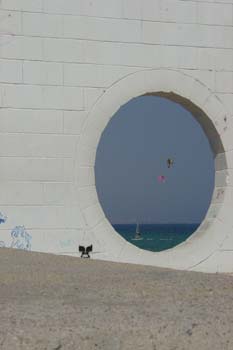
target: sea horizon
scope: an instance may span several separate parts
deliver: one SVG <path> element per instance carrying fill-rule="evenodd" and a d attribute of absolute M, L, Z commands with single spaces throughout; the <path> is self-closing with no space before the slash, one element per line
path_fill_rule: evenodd
<path fill-rule="evenodd" d="M 111 223 L 112 226 L 125 225 L 126 227 L 126 225 L 130 226 L 139 224 L 140 226 L 145 225 L 143 226 L 150 225 L 201 225 L 201 222 L 143 222 L 137 221 L 139 222 L 123 223 Z"/>
<path fill-rule="evenodd" d="M 157 252 L 165 250 L 172 248 L 188 239 L 197 229 L 200 225 L 200 223 L 140 223 L 139 227 L 140 229 L 140 237 L 136 237 L 136 228 L 137 224 L 135 223 L 129 224 L 131 223 L 124 224 L 112 224 L 113 227 L 124 239 L 142 249 Z"/>

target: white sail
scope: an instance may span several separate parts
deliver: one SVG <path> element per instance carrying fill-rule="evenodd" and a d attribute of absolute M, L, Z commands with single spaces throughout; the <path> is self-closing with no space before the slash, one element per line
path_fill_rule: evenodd
<path fill-rule="evenodd" d="M 141 233 L 140 232 L 139 223 L 137 223 L 136 228 L 136 230 L 134 238 L 131 239 L 133 240 L 142 240 L 143 239 Z"/>

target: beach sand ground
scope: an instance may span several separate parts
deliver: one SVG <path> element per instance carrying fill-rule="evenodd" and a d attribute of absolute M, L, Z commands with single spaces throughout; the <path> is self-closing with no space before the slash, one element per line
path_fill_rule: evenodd
<path fill-rule="evenodd" d="M 2 248 L 0 252 L 0 350 L 7 350 L 80 350 L 139 350 L 218 350 L 233 349 L 233 276 L 227 275 L 176 271 L 143 266 L 105 262 L 46 254 L 32 253 Z"/>

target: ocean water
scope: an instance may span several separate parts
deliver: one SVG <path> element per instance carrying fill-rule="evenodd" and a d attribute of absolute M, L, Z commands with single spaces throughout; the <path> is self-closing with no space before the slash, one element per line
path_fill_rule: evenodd
<path fill-rule="evenodd" d="M 187 239 L 197 229 L 200 224 L 144 224 L 140 225 L 140 231 L 142 238 L 141 240 L 134 240 L 135 236 L 136 226 L 135 224 L 117 224 L 113 225 L 116 231 L 123 236 L 126 240 L 142 249 L 157 252 L 165 250 L 173 247 L 181 243 Z"/>

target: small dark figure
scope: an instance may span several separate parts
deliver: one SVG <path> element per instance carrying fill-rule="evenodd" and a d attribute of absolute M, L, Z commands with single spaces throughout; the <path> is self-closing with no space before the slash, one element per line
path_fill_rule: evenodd
<path fill-rule="evenodd" d="M 93 251 L 93 246 L 91 245 L 85 248 L 84 246 L 79 246 L 79 252 L 83 253 L 81 254 L 81 258 L 90 258 L 90 254 L 89 253 Z"/>
<path fill-rule="evenodd" d="M 167 160 L 167 164 L 168 168 L 171 168 L 173 166 L 174 162 L 172 159 L 168 158 Z"/>

